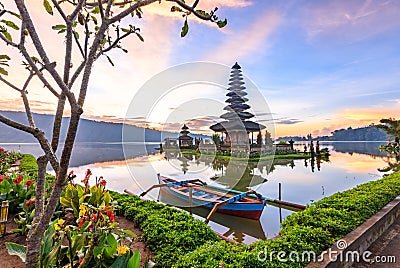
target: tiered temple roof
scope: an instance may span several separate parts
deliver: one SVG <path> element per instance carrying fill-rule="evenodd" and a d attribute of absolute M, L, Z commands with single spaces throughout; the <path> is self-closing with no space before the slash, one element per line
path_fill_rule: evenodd
<path fill-rule="evenodd" d="M 247 120 L 254 117 L 254 115 L 246 110 L 250 109 L 250 106 L 246 103 L 249 99 L 245 97 L 247 94 L 245 84 L 242 73 L 241 68 L 236 61 L 234 66 L 232 67 L 229 82 L 228 84 L 229 86 L 227 90 L 230 91 L 225 95 L 229 98 L 225 102 L 229 104 L 223 109 L 228 111 L 220 116 L 224 121 L 211 126 L 210 129 L 216 132 L 223 132 L 231 130 L 241 130 L 246 129 L 246 131 L 251 132 L 259 131 L 265 128 L 266 126 Z"/>

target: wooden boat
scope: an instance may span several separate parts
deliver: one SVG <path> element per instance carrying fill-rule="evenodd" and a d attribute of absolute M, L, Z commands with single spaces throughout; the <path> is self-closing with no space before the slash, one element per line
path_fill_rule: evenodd
<path fill-rule="evenodd" d="M 237 239 L 243 236 L 243 235 L 252 237 L 259 240 L 264 240 L 267 238 L 264 231 L 262 226 L 260 220 L 257 220 L 225 214 L 220 213 L 218 211 L 212 216 L 211 221 L 227 228 L 227 231 L 221 235 L 228 237 L 232 234 L 235 239 L 238 243 L 243 242 Z M 165 190 L 160 190 L 157 201 L 183 209 L 202 218 L 206 219 L 210 212 L 210 208 L 198 207 L 188 208 L 188 200 L 183 200 L 179 198 Z"/>
<path fill-rule="evenodd" d="M 262 214 L 266 201 L 264 198 L 252 191 L 245 192 L 231 191 L 216 187 L 206 185 L 199 180 L 178 181 L 164 176 L 158 175 L 160 191 L 164 191 L 182 200 L 187 202 L 188 206 L 200 206 L 212 210 L 207 218 L 207 222 L 215 211 L 226 214 L 252 219 L 258 220 Z M 147 194 L 147 191 L 141 194 Z"/>

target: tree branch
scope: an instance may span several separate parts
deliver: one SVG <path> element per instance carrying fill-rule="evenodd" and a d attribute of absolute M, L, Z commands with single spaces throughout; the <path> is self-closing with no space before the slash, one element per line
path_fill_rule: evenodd
<path fill-rule="evenodd" d="M 183 1 L 179 0 L 165 0 L 169 2 L 174 2 L 178 5 L 186 10 L 190 11 L 191 12 L 197 17 L 203 20 L 208 21 L 212 21 L 212 16 L 206 16 L 199 13 L 195 10 L 195 8 L 197 5 L 199 1 L 197 0 L 195 2 L 192 7 L 184 3 Z"/>
<path fill-rule="evenodd" d="M 17 44 L 9 40 L 0 32 L 0 39 L 2 39 L 7 45 L 11 45 L 11 46 L 15 47 L 19 46 Z"/>
<path fill-rule="evenodd" d="M 86 64 L 86 60 L 82 61 L 78 68 L 77 68 L 70 81 L 69 82 L 68 87 L 71 88 L 72 88 L 73 85 L 75 81 L 79 76 Z"/>
<path fill-rule="evenodd" d="M 72 107 L 77 104 L 75 98 L 61 78 L 58 74 L 54 67 L 51 63 L 43 47 L 34 25 L 32 21 L 29 13 L 23 0 L 15 0 L 15 2 L 22 18 L 29 32 L 32 41 L 36 49 L 44 63 L 46 69 L 51 75 L 55 81 L 61 89 L 66 95 Z"/>
<path fill-rule="evenodd" d="M 39 130 L 40 129 L 30 127 L 12 120 L 3 116 L 0 113 L 0 122 L 1 122 L 9 126 L 25 132 L 29 133 L 33 135 L 36 135 Z"/>
<path fill-rule="evenodd" d="M 109 19 L 109 25 L 116 22 L 120 20 L 131 13 L 131 12 L 136 10 L 136 9 L 150 4 L 159 1 L 157 0 L 143 0 L 138 2 L 121 12 L 115 16 Z"/>
<path fill-rule="evenodd" d="M 128 36 L 133 33 L 135 32 L 131 30 L 131 31 L 128 32 L 121 36 L 118 35 L 114 42 L 108 47 L 107 48 L 100 51 L 96 56 L 96 58 L 97 58 L 104 53 L 109 51 L 117 46 L 120 41 Z M 117 34 L 118 32 L 119 34 L 119 29 L 117 29 Z"/>
<path fill-rule="evenodd" d="M 52 1 L 52 2 L 55 7 L 61 16 L 64 20 L 66 23 L 68 20 L 68 19 L 64 12 L 60 6 L 58 2 L 59 1 L 53 0 Z"/>

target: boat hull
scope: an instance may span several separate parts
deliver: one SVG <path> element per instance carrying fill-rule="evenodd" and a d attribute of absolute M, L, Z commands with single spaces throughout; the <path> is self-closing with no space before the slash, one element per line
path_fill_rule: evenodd
<path fill-rule="evenodd" d="M 220 213 L 241 217 L 258 220 L 260 218 L 264 208 L 264 200 L 258 200 L 243 198 L 242 201 L 235 202 L 227 204 L 221 207 L 217 211 Z M 182 200 L 188 204 L 189 207 L 189 198 L 188 193 L 183 192 L 175 187 L 163 187 L 159 190 Z M 199 198 L 197 198 L 195 194 L 192 197 L 192 207 L 198 206 L 210 210 L 217 204 L 223 200 L 214 201 L 210 201 Z M 160 183 L 168 183 L 165 177 L 160 177 Z M 203 192 L 207 192 L 206 188 Z"/>

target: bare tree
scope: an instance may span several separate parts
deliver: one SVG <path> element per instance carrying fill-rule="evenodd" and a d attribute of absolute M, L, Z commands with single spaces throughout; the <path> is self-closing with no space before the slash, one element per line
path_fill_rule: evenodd
<path fill-rule="evenodd" d="M 33 224 L 27 238 L 27 267 L 40 267 L 40 252 L 42 237 L 49 223 L 58 203 L 62 192 L 67 183 L 67 174 L 71 155 L 80 119 L 82 114 L 93 65 L 98 58 L 105 55 L 109 60 L 113 64 L 106 52 L 115 49 L 121 49 L 126 52 L 122 45 L 121 41 L 131 35 L 135 36 L 141 41 L 145 41 L 140 34 L 140 29 L 132 25 L 124 28 L 121 23 L 123 18 L 130 16 L 140 19 L 143 13 L 141 8 L 162 0 L 43 0 L 43 13 L 56 14 L 60 17 L 62 23 L 52 26 L 53 30 L 57 31 L 64 40 L 64 52 L 62 61 L 58 62 L 50 59 L 39 36 L 30 11 L 23 0 L 14 0 L 16 7 L 14 11 L 0 2 L 0 39 L 2 43 L 12 47 L 19 51 L 23 57 L 25 67 L 28 72 L 26 81 L 21 88 L 7 79 L 7 64 L 10 59 L 9 55 L 0 55 L 0 81 L 5 85 L 21 94 L 22 99 L 29 124 L 25 125 L 0 115 L 0 122 L 12 127 L 31 134 L 37 139 L 44 153 L 37 160 L 39 169 L 37 179 L 35 211 Z M 47 139 L 44 132 L 36 126 L 34 120 L 27 94 L 27 90 L 33 78 L 40 80 L 46 90 L 57 99 L 57 108 L 55 114 L 51 139 Z M 182 0 L 164 0 L 172 3 L 171 11 L 183 16 L 184 22 L 181 33 L 182 38 L 188 33 L 187 19 L 191 14 L 200 19 L 215 23 L 220 27 L 226 26 L 226 20 L 219 20 L 215 13 L 217 9 L 207 12 L 197 9 L 198 0 L 189 5 Z M 56 174 L 51 195 L 46 203 L 44 196 L 46 167 L 49 162 Z M 69 103 L 70 117 L 67 134 L 62 149 L 60 143 L 60 131 L 62 123 L 62 117 Z M 72 61 L 72 54 L 73 48 L 78 50 L 82 58 L 75 68 Z M 25 40 L 29 38 L 33 44 L 34 52 L 28 52 Z M 11 33 L 10 28 L 19 31 L 19 41 L 16 42 Z M 73 84 L 79 91 L 77 97 L 72 91 Z M 56 68 L 59 64 L 63 64 L 62 71 Z M 61 150 L 61 156 L 57 158 L 56 151 Z"/>

